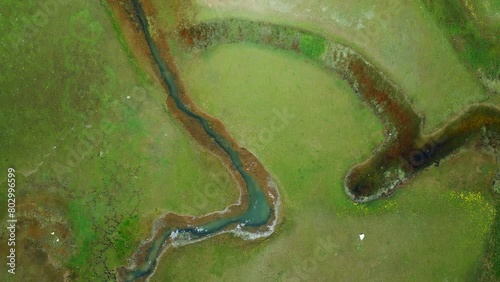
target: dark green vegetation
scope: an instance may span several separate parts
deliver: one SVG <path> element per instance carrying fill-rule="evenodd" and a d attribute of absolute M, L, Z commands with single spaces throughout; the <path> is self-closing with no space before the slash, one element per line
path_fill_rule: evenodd
<path fill-rule="evenodd" d="M 132 217 L 128 218 L 121 222 L 117 229 L 117 235 L 115 239 L 114 245 L 117 251 L 118 259 L 119 261 L 123 261 L 129 253 L 129 250 L 133 249 L 137 246 L 133 245 L 136 240 L 135 235 L 137 231 L 141 228 L 139 215 L 135 215 Z"/>
<path fill-rule="evenodd" d="M 234 182 L 215 188 L 227 197 L 215 197 L 207 192 L 204 184 L 213 182 L 213 175 L 230 176 L 219 161 L 200 149 L 188 136 L 174 118 L 166 111 L 164 92 L 149 79 L 137 66 L 121 36 L 108 9 L 98 2 L 66 1 L 3 1 L 0 22 L 0 64 L 2 68 L 0 78 L 1 95 L 0 116 L 2 172 L 12 165 L 17 171 L 18 189 L 17 193 L 19 225 L 18 242 L 19 268 L 14 281 L 61 281 L 66 275 L 74 281 L 102 281 L 114 279 L 113 269 L 124 264 L 141 239 L 149 233 L 151 220 L 164 210 L 196 215 L 223 209 L 238 198 L 238 191 Z M 6 266 L 2 263 L 0 281 L 12 281 L 5 270 Z M 0 244 L 0 253 L 6 253 L 7 244 Z M 4 221 L 7 211 L 1 208 L 0 219 Z M 6 195 L 2 189 L 0 200 L 4 203 Z M 0 238 L 4 241 L 6 234 L 3 229 Z"/>
<path fill-rule="evenodd" d="M 442 28 L 450 43 L 455 49 L 462 60 L 477 73 L 479 77 L 485 76 L 489 79 L 500 80 L 500 43 L 499 30 L 495 28 L 489 28 L 485 20 L 480 18 L 484 15 L 479 15 L 476 7 L 477 3 L 474 3 L 470 0 L 463 0 L 459 1 L 451 0 L 423 0 L 423 2 Z"/>
<path fill-rule="evenodd" d="M 116 33 L 111 27 L 109 19 L 102 6 L 64 1 L 31 2 L 25 1 L 3 1 L 0 26 L 3 45 L 1 51 L 2 74 L 0 78 L 3 102 L 1 106 L 2 158 L 1 170 L 6 172 L 6 166 L 13 166 L 20 172 L 17 199 L 20 204 L 18 214 L 26 222 L 41 222 L 33 225 L 21 225 L 21 230 L 29 228 L 30 233 L 20 234 L 18 247 L 20 264 L 16 279 L 23 280 L 57 281 L 62 279 L 68 266 L 72 271 L 71 277 L 76 280 L 101 279 L 110 274 L 105 272 L 112 268 L 117 254 L 131 251 L 113 243 L 120 237 L 115 233 L 118 226 L 132 214 L 136 214 L 140 199 L 136 188 L 127 184 L 133 183 L 134 165 L 119 162 L 119 156 L 131 159 L 139 159 L 139 155 L 129 148 L 139 144 L 120 144 L 128 134 L 130 126 L 141 123 L 132 103 L 124 103 L 126 94 L 134 85 L 146 83 L 145 79 L 121 83 L 118 77 L 125 73 L 134 74 L 129 67 L 124 73 L 120 69 L 120 65 L 129 62 L 125 51 L 114 57 L 117 52 L 107 48 L 120 46 L 103 38 L 116 38 Z M 53 263 L 28 260 L 30 252 L 22 247 L 32 240 L 35 249 L 55 259 Z M 70 233 L 66 238 L 54 225 L 44 223 L 36 212 L 45 210 L 53 211 L 42 215 L 50 222 L 60 215 L 63 219 L 62 224 Z M 142 233 L 136 229 L 125 240 L 126 244 L 137 243 L 136 237 Z M 144 125 L 139 125 L 135 136 L 138 141 L 144 133 Z M 58 275 L 51 277 L 44 275 L 46 268 L 53 268 Z M 65 205 L 57 205 L 53 202 L 65 202 Z M 64 250 L 64 255 L 55 255 Z"/>

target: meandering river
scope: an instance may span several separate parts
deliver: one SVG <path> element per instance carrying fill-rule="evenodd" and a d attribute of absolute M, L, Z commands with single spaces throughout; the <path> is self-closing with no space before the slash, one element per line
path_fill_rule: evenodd
<path fill-rule="evenodd" d="M 211 137 L 224 152 L 229 156 L 231 163 L 236 169 L 243 179 L 245 184 L 248 200 L 248 209 L 242 214 L 224 217 L 202 225 L 189 227 L 178 229 L 166 229 L 161 236 L 157 236 L 149 245 L 146 256 L 147 258 L 142 264 L 138 265 L 133 269 L 125 271 L 123 279 L 126 281 L 131 281 L 151 275 L 156 265 L 158 258 L 166 244 L 168 239 L 183 238 L 195 241 L 219 232 L 229 225 L 235 225 L 239 228 L 252 227 L 257 227 L 267 224 L 271 218 L 271 205 L 268 201 L 265 193 L 255 176 L 245 170 L 240 154 L 225 137 L 218 133 L 207 119 L 191 110 L 189 106 L 185 105 L 181 99 L 176 77 L 174 73 L 168 68 L 167 64 L 161 56 L 160 52 L 150 33 L 145 13 L 139 1 L 133 0 L 133 6 L 139 19 L 143 34 L 159 71 L 164 84 L 168 89 L 168 95 L 174 100 L 177 107 L 186 115 L 198 121 L 202 126 L 207 135 Z"/>

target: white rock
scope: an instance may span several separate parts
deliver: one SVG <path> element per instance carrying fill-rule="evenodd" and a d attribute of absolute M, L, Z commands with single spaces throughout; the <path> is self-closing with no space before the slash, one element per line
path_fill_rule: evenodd
<path fill-rule="evenodd" d="M 359 236 L 360 240 L 362 241 L 364 239 L 365 235 L 364 233 L 360 233 Z"/>

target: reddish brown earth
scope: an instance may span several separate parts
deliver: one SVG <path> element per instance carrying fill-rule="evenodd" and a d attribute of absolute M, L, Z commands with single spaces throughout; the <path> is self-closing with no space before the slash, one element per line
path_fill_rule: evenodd
<path fill-rule="evenodd" d="M 387 137 L 383 144 L 374 152 L 371 158 L 351 169 L 346 177 L 345 183 L 348 194 L 356 201 L 362 201 L 374 199 L 384 195 L 391 195 L 394 191 L 396 180 L 395 176 L 389 179 L 384 174 L 391 169 L 400 169 L 404 174 L 404 178 L 398 180 L 398 184 L 403 184 L 420 171 L 433 164 L 438 165 L 441 159 L 447 156 L 470 140 L 479 135 L 479 130 L 483 127 L 493 130 L 497 130 L 500 113 L 498 109 L 490 105 L 475 105 L 431 135 L 424 135 L 422 129 L 425 119 L 414 110 L 407 97 L 390 79 L 368 62 L 359 54 L 354 51 L 345 58 L 342 66 L 334 70 L 343 78 L 381 121 L 384 125 Z M 232 38 L 226 38 L 228 26 L 232 24 L 240 24 L 239 28 L 240 34 L 238 41 L 245 42 L 249 39 L 242 35 L 250 35 L 262 34 L 259 43 L 271 47 L 302 53 L 297 34 L 308 34 L 321 37 L 304 30 L 264 23 L 241 20 L 237 22 L 230 19 L 206 23 L 202 23 L 192 26 L 182 26 L 179 30 L 179 36 L 187 48 L 204 49 L 215 46 L 220 42 L 232 42 Z M 262 32 L 264 30 L 287 30 L 282 34 L 290 34 L 294 37 L 286 42 L 297 42 L 294 47 L 289 46 Z M 253 30 L 242 30 L 242 26 L 251 26 Z M 255 44 L 254 39 L 249 40 Z M 369 197 L 374 195 L 378 197 Z"/>

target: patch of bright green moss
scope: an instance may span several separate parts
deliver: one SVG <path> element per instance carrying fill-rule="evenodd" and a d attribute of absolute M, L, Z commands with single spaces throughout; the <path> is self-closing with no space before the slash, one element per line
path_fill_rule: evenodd
<path fill-rule="evenodd" d="M 303 54 L 309 58 L 313 59 L 317 59 L 324 53 L 326 46 L 326 39 L 323 37 L 313 34 L 302 34 L 300 37 L 300 48 Z"/>

